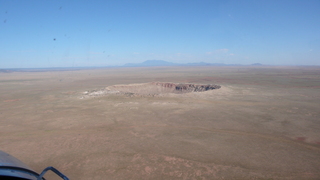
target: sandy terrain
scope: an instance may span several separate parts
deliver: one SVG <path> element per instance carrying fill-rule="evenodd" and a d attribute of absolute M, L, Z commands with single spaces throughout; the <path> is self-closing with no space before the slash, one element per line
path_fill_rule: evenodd
<path fill-rule="evenodd" d="M 111 68 L 91 70 L 52 72 L 24 72 L 0 73 L 0 149 L 18 158 L 38 172 L 48 166 L 54 166 L 72 179 L 250 179 L 320 179 L 320 68 L 310 67 L 244 67 L 201 67 Z M 134 89 L 132 93 L 117 93 L 120 87 L 151 82 L 166 82 L 222 85 L 221 88 L 203 92 L 175 93 L 158 91 L 154 94 L 142 92 L 141 87 Z M 109 93 L 103 93 L 88 97 L 89 92 L 96 92 L 107 89 Z M 46 179 L 59 179 L 53 174 L 47 173 Z M 154 90 L 153 86 L 148 88 Z"/>

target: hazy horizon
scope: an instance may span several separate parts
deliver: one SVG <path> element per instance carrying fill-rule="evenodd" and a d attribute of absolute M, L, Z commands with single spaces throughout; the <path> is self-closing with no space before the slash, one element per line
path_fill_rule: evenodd
<path fill-rule="evenodd" d="M 174 67 L 176 66 L 187 67 L 211 66 L 213 67 L 218 66 L 249 66 L 256 67 L 254 66 L 265 67 L 315 67 L 319 67 L 320 65 L 288 65 L 284 64 L 280 65 L 274 65 L 257 63 L 247 64 L 234 64 L 214 63 L 201 62 L 185 63 L 174 63 L 171 65 L 145 65 L 144 63 L 148 61 L 155 61 L 153 60 L 148 60 L 146 61 L 134 63 L 128 63 L 120 65 L 115 65 L 95 66 L 62 66 L 42 67 L 24 67 L 4 68 L 0 68 L 0 70 L 4 70 L 25 69 L 58 69 L 56 70 L 63 69 L 81 69 L 102 68 L 118 68 L 139 67 Z M 173 62 L 166 61 L 164 62 L 171 63 Z M 207 65 L 202 65 L 201 63 L 205 63 Z"/>
<path fill-rule="evenodd" d="M 0 62 L 0 69 L 9 68 L 91 67 L 121 66 L 127 63 L 139 63 L 149 60 L 162 60 L 175 63 L 200 63 L 198 62 L 248 65 L 258 63 L 265 65 L 304 66 L 319 66 L 320 48 L 320 2 L 315 0 L 305 1 L 294 0 L 274 1 L 203 1 L 199 2 L 189 1 L 105 1 L 57 1 L 12 1 L 0 0 Z"/>

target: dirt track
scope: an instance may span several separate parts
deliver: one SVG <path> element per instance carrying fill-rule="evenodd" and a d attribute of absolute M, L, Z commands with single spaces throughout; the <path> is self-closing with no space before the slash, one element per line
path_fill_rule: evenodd
<path fill-rule="evenodd" d="M 0 148 L 18 158 L 39 172 L 45 167 L 51 165 L 59 169 L 72 179 L 320 179 L 320 115 L 319 111 L 320 103 L 320 68 L 282 67 L 222 67 L 176 68 L 128 68 L 55 72 L 6 73 L 0 74 Z M 138 84 L 149 82 L 170 82 L 204 84 L 219 84 L 221 88 L 203 92 L 193 92 L 182 94 L 167 93 L 154 96 L 128 96 L 124 94 L 110 93 L 106 95 L 89 98 L 81 98 L 84 92 L 102 89 L 120 84 Z M 47 179 L 54 178 L 54 174 L 47 174 Z"/>

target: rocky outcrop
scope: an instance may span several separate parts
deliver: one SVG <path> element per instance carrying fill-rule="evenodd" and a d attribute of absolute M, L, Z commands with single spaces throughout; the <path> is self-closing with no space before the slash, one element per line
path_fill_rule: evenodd
<path fill-rule="evenodd" d="M 218 85 L 213 85 L 209 84 L 205 85 L 195 84 L 183 84 L 177 83 L 159 82 L 152 83 L 157 86 L 161 86 L 167 88 L 175 89 L 176 92 L 174 93 L 179 93 L 196 92 L 200 92 L 216 89 L 218 89 L 222 87 Z"/>
<path fill-rule="evenodd" d="M 160 94 L 164 94 L 171 93 L 180 94 L 194 92 L 202 92 L 221 88 L 222 87 L 218 85 L 206 84 L 207 85 L 199 84 L 193 84 L 189 83 L 183 84 L 183 83 L 161 82 L 150 82 L 152 83 L 133 84 L 121 85 L 117 85 L 109 86 L 103 89 L 94 90 L 86 91 L 83 94 L 82 98 L 91 97 L 104 96 L 110 94 L 117 94 L 129 96 L 154 96 Z"/>

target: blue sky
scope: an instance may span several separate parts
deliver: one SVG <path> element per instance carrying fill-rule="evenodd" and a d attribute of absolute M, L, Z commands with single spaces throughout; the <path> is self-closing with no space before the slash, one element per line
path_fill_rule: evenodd
<path fill-rule="evenodd" d="M 109 66 L 140 62 L 148 60 L 163 60 L 178 63 L 201 62 L 235 64 L 246 64 L 259 63 L 273 65 L 320 65 L 320 0 L 223 0 L 204 0 L 200 1 L 176 0 L 132 0 L 128 1 L 116 0 L 100 1 L 72 0 L 0 0 L 0 68 L 62 67 L 99 66 Z"/>

